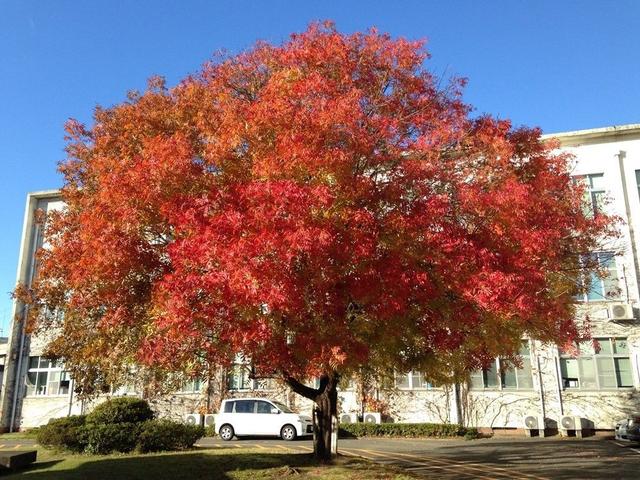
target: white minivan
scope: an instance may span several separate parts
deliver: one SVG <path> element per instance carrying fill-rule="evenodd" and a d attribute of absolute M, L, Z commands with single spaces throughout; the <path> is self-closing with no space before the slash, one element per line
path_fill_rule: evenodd
<path fill-rule="evenodd" d="M 264 398 L 244 398 L 240 399 L 227 399 L 222 402 L 220 412 L 215 418 L 215 423 L 218 434 L 223 440 L 228 441 L 235 436 L 279 436 L 285 440 L 293 440 L 297 437 L 312 434 L 313 430 L 311 417 L 295 413 L 282 403 Z"/>

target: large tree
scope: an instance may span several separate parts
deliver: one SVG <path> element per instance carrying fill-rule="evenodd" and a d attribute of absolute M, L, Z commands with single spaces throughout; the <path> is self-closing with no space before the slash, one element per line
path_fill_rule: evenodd
<path fill-rule="evenodd" d="M 579 287 L 580 253 L 591 251 L 611 229 L 608 217 L 585 213 L 581 186 L 570 178 L 570 159 L 541 140 L 539 129 L 513 128 L 508 121 L 473 115 L 461 98 L 462 78 L 443 82 L 423 67 L 428 56 L 422 43 L 393 38 L 375 31 L 343 35 L 330 24 L 316 24 L 278 46 L 262 43 L 239 55 L 217 58 L 170 90 L 156 77 L 144 93 L 130 93 L 127 101 L 109 108 L 97 108 L 90 129 L 74 121 L 68 122 L 68 159 L 61 164 L 67 209 L 51 218 L 37 282 L 22 296 L 30 302 L 34 327 L 56 332 L 49 351 L 63 359 L 81 388 L 87 389 L 98 375 L 111 382 L 129 364 L 193 374 L 231 361 L 238 352 L 251 360 L 257 375 L 279 376 L 296 392 L 316 402 L 317 416 L 316 455 L 328 456 L 338 378 L 361 367 L 415 369 L 441 381 L 451 381 L 499 356 L 516 356 L 523 334 L 547 341 L 578 338 L 572 298 Z M 319 388 L 304 386 L 309 377 L 320 377 Z"/>

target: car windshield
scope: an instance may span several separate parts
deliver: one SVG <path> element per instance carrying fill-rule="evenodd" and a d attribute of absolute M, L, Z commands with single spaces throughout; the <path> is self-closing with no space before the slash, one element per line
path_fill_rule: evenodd
<path fill-rule="evenodd" d="M 283 413 L 295 413 L 285 405 L 279 402 L 273 401 L 272 403 L 278 407 Z"/>

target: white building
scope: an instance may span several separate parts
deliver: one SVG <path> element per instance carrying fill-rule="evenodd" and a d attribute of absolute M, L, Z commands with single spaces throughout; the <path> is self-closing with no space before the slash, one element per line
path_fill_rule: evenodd
<path fill-rule="evenodd" d="M 635 231 L 640 225 L 640 124 L 548 135 L 559 139 L 563 149 L 575 155 L 575 177 L 588 185 L 593 208 L 605 208 L 624 219 L 621 238 L 601 252 L 592 252 L 611 273 L 605 280 L 596 279 L 589 294 L 579 300 L 579 318 L 589 315 L 592 335 L 597 341 L 597 353 L 591 341 L 581 346 L 579 356 L 575 358 L 562 352 L 555 346 L 527 340 L 523 342 L 521 368 L 506 367 L 498 358 L 488 369 L 471 374 L 468 384 L 434 389 L 418 372 L 395 376 L 395 385 L 371 390 L 385 416 L 396 422 L 460 422 L 466 425 L 489 428 L 522 428 L 522 417 L 531 414 L 545 417 L 551 427 L 565 415 L 580 416 L 592 422 L 596 429 L 612 429 L 615 421 L 631 412 L 640 411 L 640 281 L 640 233 Z M 24 306 L 17 301 L 7 344 L 0 344 L 0 356 L 6 351 L 0 405 L 3 429 L 29 428 L 46 422 L 49 418 L 80 413 L 91 407 L 75 398 L 72 382 L 61 365 L 53 364 L 41 356 L 43 345 L 42 340 L 24 334 Z M 36 209 L 49 211 L 63 206 L 58 191 L 35 192 L 28 196 L 16 281 L 28 284 L 34 275 L 34 253 L 42 242 L 41 230 L 33 220 Z M 234 396 L 276 396 L 305 410 L 310 404 L 275 382 L 250 380 L 247 371 L 240 366 L 219 385 L 226 385 L 219 394 Z M 217 407 L 205 383 L 191 382 L 180 392 L 153 400 L 153 404 L 163 414 L 179 417 L 188 412 L 213 410 Z M 352 381 L 339 392 L 342 413 L 361 413 L 361 393 Z M 611 198 L 611 203 L 603 207 L 604 196 Z"/>

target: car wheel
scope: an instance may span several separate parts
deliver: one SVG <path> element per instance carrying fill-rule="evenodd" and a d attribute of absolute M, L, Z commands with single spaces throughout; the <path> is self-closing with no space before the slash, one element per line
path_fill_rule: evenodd
<path fill-rule="evenodd" d="M 228 424 L 225 424 L 220 428 L 219 433 L 220 438 L 225 441 L 230 441 L 234 436 L 234 430 L 232 426 Z"/>
<path fill-rule="evenodd" d="M 295 427 L 291 425 L 287 424 L 287 425 L 283 426 L 280 433 L 281 438 L 286 441 L 291 441 L 295 439 L 297 435 L 297 433 Z"/>

